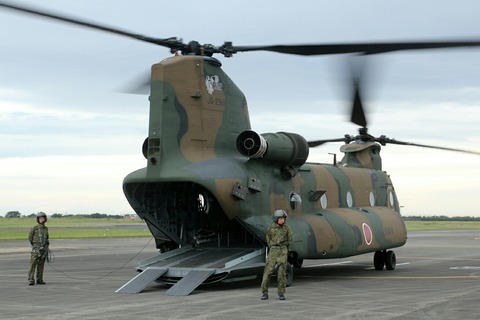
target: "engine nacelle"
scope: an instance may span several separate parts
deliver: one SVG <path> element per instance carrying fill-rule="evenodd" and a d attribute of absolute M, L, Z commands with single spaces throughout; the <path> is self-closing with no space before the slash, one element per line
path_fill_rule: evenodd
<path fill-rule="evenodd" d="M 250 158 L 262 158 L 268 163 L 287 169 L 290 167 L 297 168 L 303 165 L 307 159 L 309 154 L 309 147 L 307 141 L 301 136 L 297 134 L 284 132 L 259 134 L 250 130 L 248 130 L 243 132 L 237 137 L 236 146 L 239 153 Z"/>

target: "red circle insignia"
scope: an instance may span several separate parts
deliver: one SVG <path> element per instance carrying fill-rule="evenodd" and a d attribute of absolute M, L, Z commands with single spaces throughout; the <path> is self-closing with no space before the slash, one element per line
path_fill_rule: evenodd
<path fill-rule="evenodd" d="M 373 234 L 371 230 L 371 229 L 368 224 L 364 223 L 363 222 L 362 227 L 366 244 L 369 245 L 372 243 L 373 239 Z"/>

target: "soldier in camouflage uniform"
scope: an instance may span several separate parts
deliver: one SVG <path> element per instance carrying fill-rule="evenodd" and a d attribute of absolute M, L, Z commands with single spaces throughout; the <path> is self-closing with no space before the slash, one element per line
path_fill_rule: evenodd
<path fill-rule="evenodd" d="M 44 225 L 47 221 L 47 217 L 45 213 L 41 212 L 37 215 L 37 225 L 33 227 L 30 231 L 28 239 L 32 247 L 30 266 L 28 276 L 29 285 L 34 285 L 35 281 L 34 277 L 36 273 L 37 284 L 46 284 L 43 280 L 43 274 L 45 262 L 47 258 L 48 252 L 49 239 L 48 228 Z"/>
<path fill-rule="evenodd" d="M 274 223 L 269 227 L 266 233 L 266 238 L 269 251 L 265 267 L 261 286 L 262 294 L 261 300 L 265 300 L 268 299 L 268 288 L 271 276 L 275 269 L 277 270 L 278 291 L 279 299 L 281 300 L 285 300 L 286 277 L 286 270 L 288 254 L 292 240 L 292 232 L 289 226 L 285 224 L 287 216 L 287 213 L 283 210 L 277 210 L 274 212 L 273 219 Z"/>

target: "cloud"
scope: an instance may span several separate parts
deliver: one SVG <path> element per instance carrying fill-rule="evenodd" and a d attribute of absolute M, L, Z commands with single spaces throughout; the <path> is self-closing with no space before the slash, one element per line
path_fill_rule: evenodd
<path fill-rule="evenodd" d="M 147 96 L 119 94 L 115 90 L 170 54 L 168 49 L 113 35 L 0 10 L 0 19 L 6 27 L 1 29 L 0 74 L 0 171 L 6 182 L 0 195 L 5 210 L 85 212 L 92 211 L 130 211 L 121 191 L 121 179 L 130 171 L 145 165 L 140 149 L 148 130 L 149 102 Z M 288 2 L 281 5 L 274 1 L 257 2 L 254 9 L 243 1 L 213 1 L 202 7 L 195 1 L 173 2 L 107 0 L 95 5 L 76 0 L 68 1 L 21 1 L 142 34 L 162 38 L 173 36 L 218 45 L 230 40 L 235 45 L 392 41 L 478 38 L 480 6 L 477 1 L 463 1 L 449 4 L 436 1 L 369 2 L 345 1 L 328 3 L 305 1 Z M 369 133 L 413 142 L 479 150 L 480 69 L 476 68 L 480 49 L 394 53 L 368 58 L 363 98 L 369 114 Z M 226 71 L 247 96 L 253 129 L 260 133 L 286 131 L 299 133 L 309 140 L 341 137 L 345 134 L 356 134 L 358 127 L 348 122 L 351 94 L 351 80 L 348 71 L 350 58 L 345 56 L 319 57 L 304 57 L 264 52 L 238 53 L 234 58 L 218 57 Z M 478 157 L 390 145 L 382 149 L 384 168 L 391 174 L 405 212 L 447 214 L 452 211 L 480 215 L 473 206 L 480 187 L 472 177 L 478 176 Z M 309 161 L 332 163 L 332 152 L 339 153 L 337 144 L 328 144 L 311 151 Z"/>
<path fill-rule="evenodd" d="M 122 192 L 122 180 L 130 172 L 145 166 L 145 159 L 140 155 L 116 154 L 118 155 L 92 156 L 54 156 L 0 159 L 0 178 L 2 182 L 0 186 L 0 214 L 15 210 L 25 214 L 41 211 L 52 213 L 66 213 L 70 214 L 102 212 L 112 214 L 133 213 Z"/>

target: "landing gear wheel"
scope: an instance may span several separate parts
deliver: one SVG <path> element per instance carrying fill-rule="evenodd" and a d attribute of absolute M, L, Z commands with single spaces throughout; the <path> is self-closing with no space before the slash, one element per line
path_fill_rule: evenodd
<path fill-rule="evenodd" d="M 286 286 L 289 287 L 290 287 L 293 281 L 293 268 L 291 264 L 289 263 L 287 263 L 286 266 Z"/>
<path fill-rule="evenodd" d="M 376 270 L 383 270 L 385 265 L 385 257 L 386 253 L 382 251 L 376 251 L 374 255 L 374 266 Z"/>
<path fill-rule="evenodd" d="M 303 259 L 296 259 L 298 260 L 294 260 L 292 263 L 293 267 L 296 268 L 301 268 L 303 264 Z"/>
<path fill-rule="evenodd" d="M 295 252 L 290 251 L 288 255 L 287 262 L 293 265 L 294 268 L 301 268 L 303 264 L 303 259 L 298 259 L 298 254 Z"/>
<path fill-rule="evenodd" d="M 390 250 L 391 251 L 386 252 L 385 259 L 385 265 L 387 270 L 394 270 L 396 266 L 396 256 L 394 252 Z"/>

